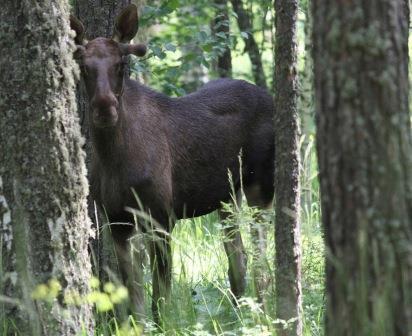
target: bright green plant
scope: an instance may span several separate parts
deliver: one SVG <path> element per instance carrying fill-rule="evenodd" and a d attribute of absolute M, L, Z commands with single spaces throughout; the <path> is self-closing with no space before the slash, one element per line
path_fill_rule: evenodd
<path fill-rule="evenodd" d="M 89 293 L 82 295 L 75 291 L 68 291 L 62 292 L 62 287 L 58 280 L 54 279 L 50 279 L 47 284 L 38 284 L 32 294 L 32 298 L 35 300 L 51 303 L 60 295 L 64 298 L 64 302 L 68 305 L 75 305 L 79 306 L 85 304 L 93 304 L 95 307 L 97 312 L 102 313 L 113 310 L 116 304 L 120 304 L 128 298 L 128 293 L 127 288 L 121 285 L 117 286 L 110 282 L 103 284 L 103 290 L 100 290 L 100 281 L 95 277 L 90 279 L 89 285 L 91 289 Z"/>

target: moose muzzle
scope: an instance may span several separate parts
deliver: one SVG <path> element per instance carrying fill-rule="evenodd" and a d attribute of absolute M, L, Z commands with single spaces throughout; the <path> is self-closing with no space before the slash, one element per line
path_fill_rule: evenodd
<path fill-rule="evenodd" d="M 118 108 L 119 104 L 116 98 L 113 93 L 109 92 L 107 94 L 95 96 L 91 101 L 92 113 L 92 121 L 95 126 L 100 128 L 113 127 L 117 124 L 118 118 Z"/>

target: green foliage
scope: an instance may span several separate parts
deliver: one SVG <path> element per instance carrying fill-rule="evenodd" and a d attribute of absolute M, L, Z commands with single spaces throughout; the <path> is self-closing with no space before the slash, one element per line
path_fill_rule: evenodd
<path fill-rule="evenodd" d="M 142 74 L 149 80 L 149 84 L 167 94 L 180 96 L 199 87 L 202 83 L 217 76 L 215 69 L 218 57 L 222 55 L 228 47 L 232 50 L 232 57 L 236 59 L 234 77 L 252 80 L 249 61 L 244 54 L 242 36 L 256 35 L 264 54 L 264 60 L 269 73 L 272 68 L 272 43 L 270 39 L 271 29 L 270 18 L 272 17 L 271 0 L 253 1 L 252 12 L 257 17 L 253 20 L 254 28 L 252 32 L 238 32 L 235 13 L 229 8 L 229 20 L 222 20 L 215 24 L 214 19 L 222 15 L 218 6 L 212 2 L 204 0 L 197 1 L 187 0 L 174 0 L 172 1 L 154 1 L 144 6 L 141 15 L 140 26 L 149 30 L 150 42 L 148 43 L 149 53 L 143 60 L 133 60 L 131 69 L 136 74 Z M 221 25 L 230 26 L 230 34 L 216 31 Z M 262 8 L 265 14 L 263 19 L 261 12 Z"/>

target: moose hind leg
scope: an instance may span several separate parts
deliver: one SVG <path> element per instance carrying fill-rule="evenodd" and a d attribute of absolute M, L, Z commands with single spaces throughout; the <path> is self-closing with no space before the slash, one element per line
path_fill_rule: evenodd
<path fill-rule="evenodd" d="M 259 302 L 266 306 L 266 295 L 269 285 L 269 275 L 267 271 L 267 258 L 266 260 L 267 252 L 267 232 L 268 228 L 260 212 L 251 225 L 251 231 L 253 248 L 252 261 L 252 274 L 256 294 Z M 249 206 L 257 206 L 261 211 L 271 207 L 273 194 L 268 195 L 266 190 L 260 185 L 255 184 L 245 188 L 245 193 Z"/>
<path fill-rule="evenodd" d="M 224 247 L 228 260 L 228 276 L 232 294 L 238 299 L 245 293 L 246 285 L 247 257 L 238 225 L 231 225 L 224 228 Z M 219 210 L 219 215 L 222 222 L 230 215 L 223 210 Z M 239 205 L 241 202 L 241 193 L 238 193 L 236 197 L 236 201 Z"/>
<path fill-rule="evenodd" d="M 224 229 L 225 236 L 224 247 L 228 260 L 228 274 L 231 290 L 233 294 L 236 298 L 240 298 L 244 294 L 246 287 L 246 281 L 247 259 L 246 253 L 244 247 L 239 228 L 234 226 L 231 226 Z"/>

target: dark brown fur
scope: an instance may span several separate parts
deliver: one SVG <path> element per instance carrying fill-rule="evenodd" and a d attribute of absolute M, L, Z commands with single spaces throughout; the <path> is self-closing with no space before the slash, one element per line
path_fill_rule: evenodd
<path fill-rule="evenodd" d="M 245 81 L 226 79 L 212 81 L 196 92 L 180 98 L 170 98 L 123 76 L 123 62 L 126 54 L 143 48 L 129 48 L 111 39 L 97 38 L 79 49 L 83 73 L 91 104 L 90 120 L 93 151 L 91 178 L 91 192 L 93 197 L 105 210 L 111 222 L 133 222 L 133 217 L 125 208 L 138 208 L 132 189 L 136 192 L 144 207 L 163 227 L 167 232 L 171 232 L 175 219 L 207 214 L 219 208 L 222 201 L 230 201 L 230 187 L 228 177 L 228 169 L 232 173 L 236 191 L 240 186 L 238 154 L 242 152 L 242 171 L 245 190 L 250 189 L 258 190 L 259 205 L 269 204 L 273 197 L 274 137 L 273 121 L 274 109 L 272 98 L 266 91 Z M 153 272 L 153 310 L 157 314 L 157 300 L 167 292 L 170 286 L 170 247 L 167 242 L 169 238 L 165 237 L 166 243 L 162 248 L 154 244 L 150 248 Z M 134 231 L 129 226 L 116 225 L 111 228 L 119 251 L 127 252 L 127 240 Z M 244 290 L 243 279 L 241 286 L 231 279 L 232 292 L 240 296 Z M 132 21 L 135 9 L 129 6 L 122 15 L 122 19 Z M 132 33 L 115 31 L 119 42 Z M 126 256 L 121 266 L 124 277 L 128 277 Z M 127 29 L 125 22 L 116 29 Z M 71 26 L 78 30 L 79 23 Z M 237 272 L 234 265 L 230 273 Z M 83 32 L 76 31 L 78 37 Z"/>

